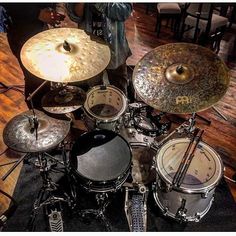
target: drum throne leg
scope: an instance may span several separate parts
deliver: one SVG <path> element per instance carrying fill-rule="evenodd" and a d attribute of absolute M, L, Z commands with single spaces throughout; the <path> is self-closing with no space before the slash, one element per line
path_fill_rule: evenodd
<path fill-rule="evenodd" d="M 108 198 L 109 198 L 108 193 L 96 193 L 95 196 L 98 208 L 96 209 L 87 209 L 79 211 L 79 215 L 80 214 L 82 218 L 84 218 L 88 215 L 93 215 L 103 223 L 107 231 L 112 231 L 112 228 L 110 223 L 108 219 L 105 215 L 105 213 L 106 209 L 110 202 Z"/>

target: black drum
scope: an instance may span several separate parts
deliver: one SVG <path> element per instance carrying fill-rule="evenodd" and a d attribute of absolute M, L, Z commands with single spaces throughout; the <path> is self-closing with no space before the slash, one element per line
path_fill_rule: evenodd
<path fill-rule="evenodd" d="M 76 175 L 79 179 L 82 185 L 86 190 L 96 192 L 100 192 L 117 191 L 123 184 L 126 180 L 130 172 L 131 160 L 131 151 L 130 147 L 128 143 L 123 137 L 116 133 L 112 131 L 108 130 L 94 130 L 96 131 L 89 132 L 82 135 L 78 138 L 72 149 L 70 160 L 70 164 Z"/>

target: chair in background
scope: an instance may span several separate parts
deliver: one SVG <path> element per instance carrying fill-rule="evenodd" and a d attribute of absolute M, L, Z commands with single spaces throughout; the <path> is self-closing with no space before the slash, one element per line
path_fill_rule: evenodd
<path fill-rule="evenodd" d="M 179 25 L 181 17 L 181 8 L 178 3 L 158 3 L 157 6 L 157 19 L 156 26 L 157 36 L 159 36 L 163 19 L 167 20 L 167 26 L 169 22 L 170 19 L 171 21 L 171 29 L 176 33 L 178 30 Z"/>
<path fill-rule="evenodd" d="M 214 3 L 191 3 L 186 10 L 181 31 L 181 39 L 184 33 L 189 30 L 194 29 L 194 33 L 192 37 L 192 43 L 198 43 L 204 46 L 210 44 L 212 50 L 217 53 L 220 48 L 220 43 L 226 29 L 228 22 L 228 18 L 219 15 L 214 13 Z"/>

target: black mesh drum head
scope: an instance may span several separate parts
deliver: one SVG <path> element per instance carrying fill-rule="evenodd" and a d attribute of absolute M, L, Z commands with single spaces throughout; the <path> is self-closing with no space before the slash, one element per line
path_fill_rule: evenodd
<path fill-rule="evenodd" d="M 79 137 L 73 147 L 71 156 L 70 160 L 72 168 L 77 172 L 77 174 L 89 180 L 94 181 L 109 181 L 114 180 L 118 178 L 129 169 L 131 162 L 131 151 L 129 145 L 126 140 L 119 135 L 109 130 L 97 130 L 83 134 Z"/>

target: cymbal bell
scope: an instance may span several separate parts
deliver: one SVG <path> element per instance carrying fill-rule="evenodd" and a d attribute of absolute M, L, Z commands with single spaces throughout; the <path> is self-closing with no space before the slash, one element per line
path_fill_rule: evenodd
<path fill-rule="evenodd" d="M 102 72 L 107 66 L 110 60 L 110 50 L 107 44 L 99 38 L 88 34 L 84 30 L 73 28 L 54 28 L 38 33 L 27 41 L 22 47 L 20 57 L 25 68 L 34 75 L 42 79 L 54 82 L 59 82 L 63 83 L 83 81 L 91 78 Z"/>
<path fill-rule="evenodd" d="M 42 99 L 41 103 L 44 110 L 50 113 L 57 114 L 64 114 L 75 111 L 76 110 L 80 108 L 84 103 L 86 99 L 86 95 L 85 91 L 78 87 L 74 86 L 66 86 L 49 91 Z"/>
<path fill-rule="evenodd" d="M 134 69 L 132 78 L 134 87 L 137 94 L 145 103 L 154 108 L 163 112 L 179 114 L 185 114 L 197 112 L 204 110 L 212 106 L 222 98 L 228 89 L 230 81 L 227 68 L 223 61 L 214 53 L 210 50 L 204 47 L 198 45 L 187 43 L 173 43 L 160 46 L 147 53 L 137 64 Z"/>
<path fill-rule="evenodd" d="M 33 120 L 34 116 L 32 110 L 29 110 L 18 115 L 14 117 L 8 122 L 3 131 L 3 138 L 4 142 L 9 148 L 18 152 L 29 153 L 44 152 L 52 149 L 56 147 L 60 143 L 64 140 L 68 133 L 70 128 L 70 122 L 68 121 L 60 120 L 50 117 L 41 111 L 35 110 L 36 117 L 38 122 L 37 135 L 37 140 L 36 137 L 36 131 L 34 127 Z"/>

